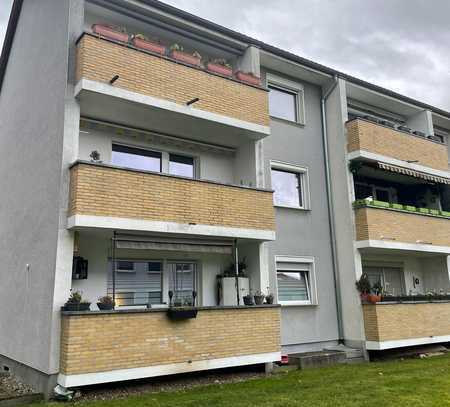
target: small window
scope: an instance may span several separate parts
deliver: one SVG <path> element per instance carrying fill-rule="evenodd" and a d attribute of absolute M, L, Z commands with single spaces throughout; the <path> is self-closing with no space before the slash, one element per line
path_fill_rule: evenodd
<path fill-rule="evenodd" d="M 112 164 L 124 167 L 155 172 L 161 172 L 161 153 L 143 149 L 113 144 L 112 149 Z"/>
<path fill-rule="evenodd" d="M 134 262 L 130 261 L 120 260 L 116 262 L 117 266 L 117 269 L 116 267 L 117 272 L 134 272 L 135 270 L 135 266 Z"/>
<path fill-rule="evenodd" d="M 314 272 L 315 274 L 314 260 L 312 257 L 284 256 L 276 256 L 276 264 L 277 286 L 278 302 L 282 305 L 317 305 L 317 298 Z"/>
<path fill-rule="evenodd" d="M 276 206 L 303 209 L 309 209 L 308 173 L 306 168 L 301 167 L 277 162 L 271 162 L 271 180 L 272 188 L 274 191 L 274 205 Z"/>
<path fill-rule="evenodd" d="M 278 296 L 279 303 L 288 302 L 301 302 L 310 303 L 310 298 L 308 276 L 308 271 L 299 271 L 277 270 Z"/>
<path fill-rule="evenodd" d="M 151 273 L 161 273 L 162 271 L 162 264 L 159 260 L 158 262 L 148 262 L 148 272 Z"/>
<path fill-rule="evenodd" d="M 169 173 L 173 175 L 183 176 L 185 177 L 194 178 L 194 159 L 191 157 L 181 156 L 183 155 L 170 154 L 169 159 Z"/>
<path fill-rule="evenodd" d="M 277 87 L 269 84 L 269 111 L 271 116 L 282 119 L 294 122 L 298 122 L 298 118 L 297 97 L 297 93 Z"/>

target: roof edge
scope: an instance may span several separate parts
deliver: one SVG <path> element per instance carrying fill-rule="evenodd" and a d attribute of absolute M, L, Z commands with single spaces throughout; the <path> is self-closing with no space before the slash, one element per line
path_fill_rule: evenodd
<path fill-rule="evenodd" d="M 21 11 L 22 10 L 23 0 L 14 0 L 11 11 L 5 36 L 1 54 L 0 55 L 0 92 L 1 92 L 4 79 L 10 54 Z"/>

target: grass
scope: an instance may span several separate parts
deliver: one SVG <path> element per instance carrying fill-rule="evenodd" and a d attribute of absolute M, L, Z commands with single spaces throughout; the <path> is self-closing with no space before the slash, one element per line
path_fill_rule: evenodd
<path fill-rule="evenodd" d="M 450 354 L 426 359 L 404 360 L 356 365 L 341 365 L 333 367 L 312 370 L 283 372 L 271 377 L 230 384 L 202 386 L 188 390 L 165 393 L 150 393 L 121 399 L 80 403 L 75 405 L 82 407 L 168 407 L 199 407 L 203 406 L 226 407 L 232 406 L 285 407 L 295 406 L 326 407 L 403 406 L 423 407 L 428 406 L 450 406 Z M 35 404 L 34 407 L 55 406 L 61 407 L 60 403 Z"/>

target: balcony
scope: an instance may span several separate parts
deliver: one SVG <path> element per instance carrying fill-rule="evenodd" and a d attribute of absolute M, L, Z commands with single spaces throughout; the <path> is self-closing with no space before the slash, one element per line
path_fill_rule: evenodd
<path fill-rule="evenodd" d="M 59 384 L 68 387 L 157 376 L 219 368 L 272 362 L 280 360 L 280 309 L 276 304 L 250 307 L 200 307 L 196 318 L 183 321 L 173 321 L 168 318 L 166 309 L 116 311 L 62 312 L 62 326 Z"/>
<path fill-rule="evenodd" d="M 355 202 L 356 239 L 358 247 L 370 247 L 378 242 L 380 246 L 395 247 L 407 249 L 420 248 L 424 251 L 439 252 L 445 253 L 450 252 L 450 213 L 448 212 L 410 206 L 377 201 L 362 200 Z"/>
<path fill-rule="evenodd" d="M 71 180 L 68 227 L 77 229 L 85 227 L 199 235 L 254 239 L 263 241 L 275 239 L 275 224 L 272 191 L 224 184 L 203 180 L 198 180 L 157 173 L 127 169 L 101 164 L 78 161 L 71 167 Z"/>
<path fill-rule="evenodd" d="M 371 153 L 380 156 L 387 157 L 398 160 L 395 164 L 406 164 L 415 163 L 408 166 L 414 169 L 421 170 L 425 167 L 441 171 L 448 171 L 448 157 L 447 146 L 441 143 L 418 136 L 402 131 L 378 124 L 362 119 L 355 119 L 348 122 L 346 126 L 348 134 L 348 152 L 356 154 L 363 152 Z M 375 158 L 377 161 L 381 158 Z"/>
<path fill-rule="evenodd" d="M 198 67 L 190 66 L 162 55 L 156 55 L 124 43 L 119 43 L 89 34 L 84 34 L 78 43 L 76 96 L 80 102 L 81 115 L 121 124 L 210 142 L 234 145 L 238 145 L 243 136 L 256 140 L 270 135 L 268 105 L 268 93 L 265 89 L 215 74 Z M 111 85 L 110 80 L 118 74 L 117 80 Z M 186 104 L 196 98 L 200 99 L 191 105 Z"/>
<path fill-rule="evenodd" d="M 368 350 L 380 350 L 408 346 L 420 345 L 450 341 L 450 302 L 440 301 L 434 302 L 382 303 L 363 305 L 363 309 L 366 339 L 366 346 Z"/>

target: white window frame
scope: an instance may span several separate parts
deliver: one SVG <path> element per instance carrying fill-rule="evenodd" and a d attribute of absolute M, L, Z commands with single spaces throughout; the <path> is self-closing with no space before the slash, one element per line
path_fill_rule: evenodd
<path fill-rule="evenodd" d="M 121 273 L 135 273 L 136 271 L 135 262 L 134 260 L 120 259 L 116 259 L 116 264 L 117 266 L 115 271 Z M 122 269 L 118 268 L 118 263 L 122 261 L 125 262 L 129 262 L 133 263 L 133 268 L 132 270 Z"/>
<path fill-rule="evenodd" d="M 295 95 L 296 115 L 296 119 L 297 120 L 293 121 L 275 116 L 270 115 L 271 118 L 278 120 L 284 121 L 288 123 L 295 123 L 301 125 L 306 125 L 305 112 L 305 106 L 304 87 L 302 84 L 268 73 L 267 72 L 266 79 L 266 87 L 273 87 L 286 92 L 292 93 Z"/>
<path fill-rule="evenodd" d="M 275 255 L 275 267 L 276 277 L 277 277 L 278 270 L 283 271 L 289 271 L 296 272 L 307 271 L 307 288 L 309 296 L 309 300 L 285 301 L 276 301 L 282 306 L 317 306 L 318 304 L 317 284 L 316 277 L 315 258 L 311 256 L 297 256 Z M 294 263 L 300 264 L 298 268 L 281 267 L 277 266 L 284 263 Z M 276 293 L 278 300 L 278 278 L 276 278 Z M 300 267 L 305 264 L 308 264 L 308 270 L 305 270 Z"/>
<path fill-rule="evenodd" d="M 270 160 L 270 171 L 275 170 L 279 170 L 299 174 L 300 183 L 300 187 L 302 206 L 279 204 L 274 202 L 274 207 L 295 209 L 302 210 L 310 210 L 311 208 L 310 188 L 309 183 L 309 171 L 308 167 L 301 166 L 282 162 L 278 161 Z M 272 179 L 271 184 L 272 186 Z"/>

